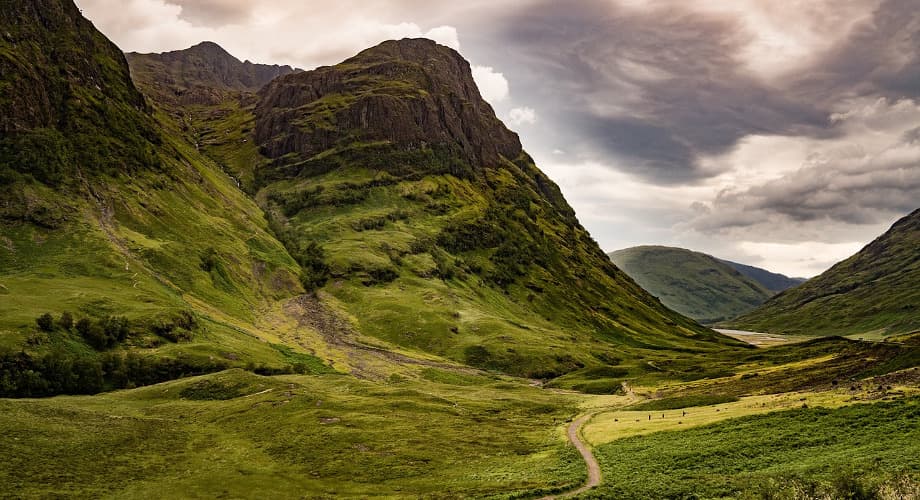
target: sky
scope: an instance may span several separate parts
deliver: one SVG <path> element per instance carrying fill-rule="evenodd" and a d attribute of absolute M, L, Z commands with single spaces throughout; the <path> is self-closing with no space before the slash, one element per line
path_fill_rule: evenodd
<path fill-rule="evenodd" d="M 155 52 L 182 49 L 205 40 L 215 41 L 240 59 L 309 69 L 339 62 L 386 39 L 426 36 L 460 51 L 471 63 L 479 89 L 505 123 L 516 132 L 541 169 L 558 183 L 581 221 L 606 252 L 642 244 L 681 246 L 793 276 L 812 277 L 858 250 L 920 204 L 920 13 L 915 0 L 472 0 L 336 0 L 76 0 L 86 16 L 125 51 Z"/>

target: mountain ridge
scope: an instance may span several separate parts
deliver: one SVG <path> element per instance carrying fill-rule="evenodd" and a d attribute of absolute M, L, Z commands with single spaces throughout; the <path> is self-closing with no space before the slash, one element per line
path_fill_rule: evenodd
<path fill-rule="evenodd" d="M 214 105 L 227 98 L 228 94 L 254 92 L 274 79 L 292 73 L 302 71 L 287 65 L 270 65 L 241 61 L 214 42 L 204 41 L 186 49 L 160 53 L 146 53 L 130 52 L 125 54 L 135 78 L 144 83 L 146 93 L 156 96 L 157 101 L 170 107 L 196 105 Z"/>
<path fill-rule="evenodd" d="M 722 259 L 718 259 L 734 268 L 738 271 L 761 284 L 770 291 L 777 293 L 799 285 L 807 280 L 807 278 L 793 277 L 789 277 L 780 273 L 776 273 L 757 267 Z"/>

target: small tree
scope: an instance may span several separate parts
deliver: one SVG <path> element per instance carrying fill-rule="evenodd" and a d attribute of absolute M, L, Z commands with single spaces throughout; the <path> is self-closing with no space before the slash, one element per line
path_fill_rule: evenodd
<path fill-rule="evenodd" d="M 47 332 L 51 332 L 54 328 L 54 319 L 50 313 L 46 313 L 36 318 L 36 323 L 40 330 Z"/>
<path fill-rule="evenodd" d="M 74 324 L 73 316 L 69 312 L 65 312 L 62 313 L 58 323 L 60 327 L 67 331 L 69 331 L 73 328 Z"/>

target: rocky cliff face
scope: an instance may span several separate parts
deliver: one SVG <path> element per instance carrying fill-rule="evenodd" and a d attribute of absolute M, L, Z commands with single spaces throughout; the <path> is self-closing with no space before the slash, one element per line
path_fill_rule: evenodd
<path fill-rule="evenodd" d="M 135 78 L 144 86 L 146 91 L 159 102 L 175 105 L 216 105 L 233 92 L 254 92 L 275 78 L 295 72 L 295 68 L 285 65 L 275 65 L 255 64 L 248 61 L 242 62 L 214 42 L 203 42 L 187 49 L 157 54 L 126 53 Z"/>
<path fill-rule="evenodd" d="M 131 82 L 124 57 L 118 48 L 95 30 L 73 3 L 54 0 L 3 0 L 0 4 L 0 23 L 4 28 L 0 35 L 0 132 L 14 132 L 46 127 L 57 127 L 67 120 L 68 113 L 91 111 L 78 109 L 80 105 L 96 99 L 113 100 L 140 109 L 144 106 L 144 99 Z"/>
<path fill-rule="evenodd" d="M 30 182 L 36 180 L 51 187 L 74 182 L 74 178 L 100 172 L 115 174 L 158 166 L 153 150 L 160 137 L 149 114 L 143 97 L 132 83 L 124 54 L 86 20 L 72 1 L 50 0 L 2 0 L 0 4 L 0 155 L 0 194 L 12 195 L 0 209 L 1 214 L 21 214 L 20 188 L 11 188 L 19 181 Z"/>
<path fill-rule="evenodd" d="M 399 41 L 389 41 L 364 51 L 338 65 L 287 76 L 273 81 L 260 92 L 260 103 L 256 109 L 256 138 L 265 157 L 278 158 L 294 153 L 303 160 L 323 151 L 356 142 L 386 141 L 401 149 L 439 148 L 457 155 L 474 167 L 497 164 L 502 156 L 514 160 L 522 151 L 519 139 L 496 118 L 490 105 L 483 100 L 473 80 L 469 64 L 456 51 L 425 39 L 407 39 Z"/>

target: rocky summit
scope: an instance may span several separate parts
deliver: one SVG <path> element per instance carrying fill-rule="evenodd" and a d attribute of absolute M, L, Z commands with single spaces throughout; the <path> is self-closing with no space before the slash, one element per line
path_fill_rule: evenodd
<path fill-rule="evenodd" d="M 289 66 L 257 64 L 247 61 L 241 61 L 213 42 L 203 42 L 187 49 L 156 54 L 126 53 L 135 78 L 145 83 L 145 91 L 155 96 L 158 101 L 173 107 L 177 105 L 214 105 L 234 93 L 255 91 L 277 77 L 299 71 Z"/>
<path fill-rule="evenodd" d="M 325 67 L 275 80 L 260 92 L 260 102 L 256 110 L 256 139 L 267 157 L 277 159 L 293 153 L 297 158 L 305 159 L 324 151 L 358 142 L 386 141 L 404 150 L 433 149 L 458 158 L 476 167 L 498 164 L 502 157 L 512 159 L 519 156 L 522 150 L 519 138 L 497 119 L 490 105 L 482 98 L 472 77 L 469 63 L 456 51 L 426 39 L 408 39 L 388 42 L 364 51 L 336 66 Z"/>

